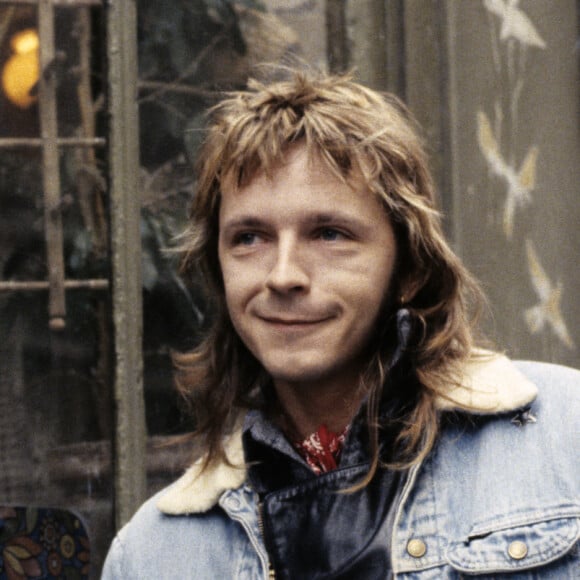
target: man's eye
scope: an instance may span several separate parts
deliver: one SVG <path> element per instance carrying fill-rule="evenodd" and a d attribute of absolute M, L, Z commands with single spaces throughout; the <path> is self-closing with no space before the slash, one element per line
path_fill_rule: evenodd
<path fill-rule="evenodd" d="M 233 245 L 243 245 L 247 246 L 252 245 L 256 242 L 258 238 L 257 234 L 250 232 L 243 232 L 236 235 L 233 240 Z"/>
<path fill-rule="evenodd" d="M 345 238 L 345 235 L 340 231 L 336 229 L 332 228 L 322 228 L 319 233 L 320 238 L 324 241 L 336 241 Z"/>

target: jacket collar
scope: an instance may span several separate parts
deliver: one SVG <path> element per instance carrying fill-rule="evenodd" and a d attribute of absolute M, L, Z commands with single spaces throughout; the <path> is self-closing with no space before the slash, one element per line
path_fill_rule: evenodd
<path fill-rule="evenodd" d="M 440 396 L 437 401 L 438 408 L 445 411 L 461 410 L 475 414 L 498 414 L 520 409 L 531 403 L 536 398 L 537 388 L 505 356 L 484 351 L 478 351 L 476 356 L 466 364 L 460 385 L 449 390 L 446 396 Z M 196 462 L 185 472 L 183 476 L 164 493 L 157 502 L 157 506 L 164 514 L 175 515 L 204 512 L 216 505 L 220 497 L 225 491 L 239 488 L 247 478 L 242 444 L 241 429 L 230 436 L 225 446 L 227 456 L 231 465 L 223 463 L 212 465 L 203 471 L 201 461 Z"/>

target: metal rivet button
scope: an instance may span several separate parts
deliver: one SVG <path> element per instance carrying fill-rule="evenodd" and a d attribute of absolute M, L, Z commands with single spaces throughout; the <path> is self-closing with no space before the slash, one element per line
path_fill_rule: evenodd
<path fill-rule="evenodd" d="M 422 540 L 418 539 L 413 539 L 408 542 L 407 547 L 407 551 L 412 557 L 416 558 L 420 558 L 425 555 L 427 549 L 426 545 Z"/>
<path fill-rule="evenodd" d="M 525 543 L 521 541 L 513 541 L 509 546 L 508 553 L 511 558 L 516 560 L 520 560 L 526 557 L 528 549 Z"/>

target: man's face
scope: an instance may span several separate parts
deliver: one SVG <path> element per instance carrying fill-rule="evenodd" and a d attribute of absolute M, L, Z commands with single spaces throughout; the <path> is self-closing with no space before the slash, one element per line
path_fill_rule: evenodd
<path fill-rule="evenodd" d="M 229 313 L 234 326 L 242 340 L 273 378 L 275 385 L 355 385 L 364 361 L 364 353 L 387 295 L 396 258 L 396 241 L 390 221 L 377 198 L 363 189 L 343 183 L 318 158 L 308 159 L 305 146 L 297 145 L 289 151 L 283 163 L 276 167 L 270 178 L 260 173 L 247 185 L 238 189 L 231 186 L 224 188 L 219 217 L 219 256 Z"/>

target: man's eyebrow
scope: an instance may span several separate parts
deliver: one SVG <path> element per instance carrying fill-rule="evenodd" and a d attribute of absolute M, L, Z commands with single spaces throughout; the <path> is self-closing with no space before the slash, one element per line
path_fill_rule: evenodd
<path fill-rule="evenodd" d="M 263 226 L 265 223 L 265 221 L 259 218 L 252 216 L 240 216 L 228 221 L 227 220 L 223 226 L 222 230 L 226 230 L 242 228 L 255 228 Z"/>
<path fill-rule="evenodd" d="M 313 216 L 312 221 L 322 224 L 332 222 L 338 220 L 347 220 L 351 219 L 349 215 L 346 215 L 339 211 L 332 211 L 334 212 L 322 213 L 318 213 Z"/>
<path fill-rule="evenodd" d="M 335 211 L 315 214 L 310 221 L 315 225 L 329 225 L 336 224 L 364 226 L 367 225 L 367 221 L 355 215 L 337 210 L 339 211 Z"/>
<path fill-rule="evenodd" d="M 326 212 L 319 212 L 305 216 L 303 222 L 315 226 L 339 225 L 363 228 L 367 226 L 368 222 L 356 215 L 338 209 Z M 226 221 L 220 229 L 222 232 L 226 232 L 235 230 L 248 228 L 252 229 L 266 227 L 269 221 L 253 215 L 241 215 Z"/>

